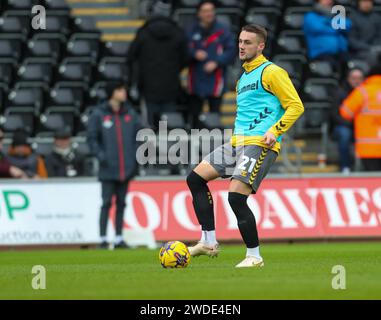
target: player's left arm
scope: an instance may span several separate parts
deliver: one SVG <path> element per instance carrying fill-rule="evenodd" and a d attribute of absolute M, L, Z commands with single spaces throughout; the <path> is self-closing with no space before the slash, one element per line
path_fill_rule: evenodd
<path fill-rule="evenodd" d="M 263 85 L 265 89 L 276 96 L 285 110 L 284 114 L 269 130 L 265 135 L 264 140 L 271 146 L 270 142 L 277 138 L 289 130 L 296 121 L 304 112 L 304 106 L 287 72 L 283 69 L 275 65 L 271 65 L 265 69 L 263 75 Z"/>

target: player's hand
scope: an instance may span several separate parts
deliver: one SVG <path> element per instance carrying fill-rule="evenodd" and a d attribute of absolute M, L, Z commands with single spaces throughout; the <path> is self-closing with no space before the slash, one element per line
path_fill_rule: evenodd
<path fill-rule="evenodd" d="M 207 59 L 208 55 L 206 51 L 202 50 L 198 50 L 195 52 L 195 56 L 196 60 L 201 61 L 203 61 Z"/>
<path fill-rule="evenodd" d="M 214 61 L 211 61 L 207 62 L 204 66 L 204 71 L 207 73 L 211 73 L 215 71 L 215 70 L 218 66 L 216 62 Z"/>
<path fill-rule="evenodd" d="M 275 145 L 276 141 L 276 139 L 275 135 L 271 132 L 268 131 L 263 137 L 263 139 L 262 141 L 270 148 L 271 148 Z"/>

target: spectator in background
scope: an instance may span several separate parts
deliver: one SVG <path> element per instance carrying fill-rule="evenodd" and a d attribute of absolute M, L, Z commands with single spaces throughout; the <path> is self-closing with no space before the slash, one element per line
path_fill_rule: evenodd
<path fill-rule="evenodd" d="M 146 110 L 146 121 L 150 127 L 156 129 L 158 125 L 158 121 L 162 112 L 174 112 L 177 108 L 176 100 L 180 93 L 181 88 L 180 79 L 180 72 L 186 65 L 187 59 L 186 38 L 182 29 L 170 18 L 171 10 L 171 5 L 162 1 L 158 1 L 153 4 L 150 19 L 137 31 L 137 35 L 130 47 L 128 54 L 128 63 L 130 72 L 129 79 L 131 87 L 133 79 L 137 78 L 139 92 L 143 99 L 143 103 L 142 114 Z"/>
<path fill-rule="evenodd" d="M 333 16 L 332 9 L 334 2 L 333 0 L 318 0 L 314 7 L 313 11 L 309 12 L 305 15 L 303 28 L 306 40 L 308 57 L 311 61 L 316 60 L 324 60 L 329 62 L 336 71 L 342 72 L 348 57 L 348 41 L 347 37 L 352 24 L 349 18 L 346 18 L 346 24 L 345 29 L 334 29 L 332 26 L 332 20 Z"/>
<path fill-rule="evenodd" d="M 8 151 L 8 159 L 11 165 L 21 169 L 27 176 L 29 178 L 39 179 L 40 178 L 47 178 L 48 176 L 44 160 L 41 156 L 35 153 L 32 149 L 30 145 L 27 141 L 28 137 L 27 133 L 23 131 L 17 131 L 14 133 L 13 140 L 11 146 Z"/>
<path fill-rule="evenodd" d="M 353 10 L 351 13 L 351 19 L 353 24 L 349 36 L 350 50 L 354 57 L 365 59 L 372 65 L 377 64 L 377 56 L 381 50 L 381 16 L 373 11 L 374 5 L 374 0 L 358 0 L 358 5 L 357 10 Z"/>
<path fill-rule="evenodd" d="M 49 177 L 75 177 L 84 175 L 84 157 L 76 151 L 73 147 L 71 139 L 71 134 L 70 130 L 63 129 L 55 133 L 54 147 L 53 148 L 52 153 L 45 157 L 45 161 Z"/>
<path fill-rule="evenodd" d="M 197 8 L 198 21 L 193 24 L 187 32 L 189 53 L 191 59 L 189 67 L 188 86 L 188 91 L 190 95 L 190 101 L 189 106 L 192 117 L 193 127 L 198 127 L 198 118 L 203 106 L 205 100 L 208 101 L 210 112 L 219 112 L 226 84 L 226 69 L 228 65 L 234 62 L 236 51 L 236 45 L 233 35 L 227 27 L 216 20 L 215 5 L 213 1 L 201 1 Z"/>
<path fill-rule="evenodd" d="M 4 134 L 2 130 L 0 128 L 0 178 L 27 178 L 27 176 L 24 171 L 16 167 L 11 165 L 8 160 L 5 153 L 3 151 L 3 144 Z"/>
<path fill-rule="evenodd" d="M 339 89 L 335 96 L 333 109 L 332 110 L 332 118 L 333 133 L 337 141 L 340 161 L 340 168 L 343 174 L 347 174 L 351 171 L 352 161 L 351 149 L 354 140 L 353 133 L 353 126 L 351 121 L 348 121 L 342 118 L 339 113 L 339 109 L 342 103 L 352 90 L 357 87 L 363 82 L 364 78 L 364 74 L 362 70 L 357 68 L 354 68 L 349 71 L 345 80 L 343 84 Z"/>
<path fill-rule="evenodd" d="M 113 197 L 114 195 L 116 199 L 116 235 L 114 248 L 127 248 L 127 244 L 123 240 L 122 233 L 124 212 L 126 204 L 126 196 L 129 183 L 136 171 L 136 133 L 140 126 L 137 114 L 129 103 L 127 103 L 127 91 L 123 83 L 109 83 L 106 88 L 107 96 L 108 100 L 96 108 L 91 115 L 88 124 L 88 142 L 91 152 L 96 156 L 100 163 L 99 174 L 98 176 L 101 183 L 102 195 L 102 204 L 100 218 L 100 233 L 101 241 L 100 248 L 105 249 L 109 247 L 106 236 L 108 219 Z"/>
<path fill-rule="evenodd" d="M 355 134 L 355 144 L 356 156 L 361 159 L 362 165 L 366 171 L 381 171 L 381 63 L 371 69 L 365 81 L 359 86 L 352 91 L 352 92 L 343 102 L 340 109 L 340 113 L 343 118 L 348 121 L 354 121 Z"/>

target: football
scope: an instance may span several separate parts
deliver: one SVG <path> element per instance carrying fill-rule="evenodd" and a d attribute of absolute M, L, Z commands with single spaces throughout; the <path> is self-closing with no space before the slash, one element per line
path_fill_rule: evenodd
<path fill-rule="evenodd" d="M 184 268 L 188 266 L 190 262 L 191 257 L 187 246 L 183 243 L 179 241 L 172 241 L 164 244 L 161 248 L 159 254 L 159 258 L 161 265 L 165 268 Z"/>

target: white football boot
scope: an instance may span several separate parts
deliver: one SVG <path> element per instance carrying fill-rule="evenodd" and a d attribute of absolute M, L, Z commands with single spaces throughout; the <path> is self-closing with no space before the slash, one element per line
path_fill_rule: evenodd
<path fill-rule="evenodd" d="M 209 245 L 201 242 L 198 242 L 195 246 L 189 247 L 188 248 L 191 256 L 194 257 L 200 256 L 202 255 L 206 255 L 210 257 L 217 257 L 220 251 L 219 246 L 218 244 L 213 245 Z"/>
<path fill-rule="evenodd" d="M 236 268 L 253 267 L 257 267 L 259 268 L 264 267 L 264 263 L 263 258 L 259 258 L 252 256 L 246 256 L 246 258 L 241 262 L 235 266 Z"/>

